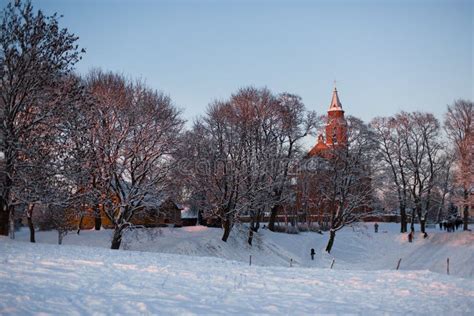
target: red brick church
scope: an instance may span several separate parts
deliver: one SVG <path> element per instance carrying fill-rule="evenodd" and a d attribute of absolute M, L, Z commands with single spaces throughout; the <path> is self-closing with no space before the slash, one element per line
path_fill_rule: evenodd
<path fill-rule="evenodd" d="M 299 218 L 303 218 L 307 222 L 318 222 L 323 229 L 328 225 L 332 211 L 336 208 L 334 197 L 328 196 L 327 188 L 334 185 L 329 182 L 330 175 L 326 172 L 332 172 L 331 169 L 319 168 L 315 171 L 312 166 L 312 162 L 317 165 L 335 159 L 335 154 L 341 149 L 347 149 L 348 143 L 348 124 L 344 116 L 344 111 L 336 87 L 335 87 L 332 94 L 332 98 L 327 112 L 326 123 L 323 133 L 318 136 L 316 145 L 308 152 L 302 162 L 302 168 L 299 174 L 296 187 L 296 197 L 294 210 L 297 212 Z M 363 178 L 360 184 L 361 188 L 371 185 L 370 178 Z M 361 208 L 359 212 L 367 212 L 368 208 Z"/>

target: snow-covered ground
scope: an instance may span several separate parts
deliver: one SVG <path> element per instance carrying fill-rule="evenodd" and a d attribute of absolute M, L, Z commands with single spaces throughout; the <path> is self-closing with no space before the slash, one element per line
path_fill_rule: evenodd
<path fill-rule="evenodd" d="M 333 258 L 335 259 L 334 270 L 390 270 L 395 268 L 399 259 L 402 258 L 400 270 L 428 270 L 445 274 L 447 258 L 450 258 L 450 274 L 458 276 L 472 278 L 474 274 L 474 232 L 449 233 L 435 229 L 428 229 L 429 239 L 424 239 L 417 234 L 413 243 L 408 243 L 406 234 L 399 234 L 399 224 L 380 223 L 379 232 L 375 235 L 372 224 L 368 223 L 345 228 L 337 233 L 332 253 L 328 255 L 324 251 L 328 238 L 327 234 L 322 235 L 315 233 L 302 233 L 295 235 L 276 233 L 261 229 L 256 236 L 252 248 L 246 242 L 246 230 L 234 228 L 227 243 L 221 241 L 222 230 L 218 228 L 211 228 L 200 226 L 154 230 L 152 234 L 137 230 L 126 235 L 122 248 L 128 250 L 168 253 L 196 256 L 211 256 L 248 263 L 250 254 L 254 265 L 289 267 L 291 258 L 294 266 L 326 268 L 330 266 Z M 93 231 L 82 231 L 79 235 L 73 233 L 65 236 L 64 245 L 79 245 L 110 248 L 111 230 Z M 53 231 L 48 232 L 37 232 L 36 237 L 38 243 L 57 243 L 57 234 Z M 17 240 L 29 241 L 29 229 L 24 229 L 17 234 Z M 317 254 L 314 261 L 310 260 L 310 248 L 315 248 Z"/>
<path fill-rule="evenodd" d="M 340 314 L 474 314 L 474 234 L 470 232 L 447 233 L 430 230 L 428 240 L 418 237 L 409 245 L 405 236 L 397 233 L 398 225 L 382 224 L 377 235 L 370 224 L 338 231 L 332 255 L 321 254 L 328 237 L 313 233 L 304 233 L 297 235 L 277 234 L 264 230 L 260 232 L 252 248 L 245 244 L 245 232 L 235 232 L 227 244 L 220 241 L 221 230 L 199 226 L 177 229 L 162 229 L 160 234 L 128 235 L 124 246 L 129 251 L 109 251 L 110 231 L 83 231 L 79 236 L 72 234 L 66 237 L 62 246 L 57 246 L 55 232 L 39 232 L 37 236 L 38 243 L 18 242 L 27 240 L 27 231 L 18 232 L 16 241 L 0 237 L 0 315 L 45 313 L 66 315 L 75 314 Z M 315 262 L 309 259 L 309 248 L 315 248 L 317 252 Z M 446 260 L 449 256 L 451 275 L 446 275 Z M 402 258 L 401 271 L 395 271 L 398 258 Z M 328 268 L 334 256 L 336 261 L 332 271 Z M 249 267 L 248 258 L 251 253 L 253 265 Z M 289 268 L 290 258 L 295 263 Z"/>
<path fill-rule="evenodd" d="M 425 271 L 398 271 L 388 270 L 372 271 L 250 266 L 241 262 L 207 257 L 198 257 L 129 251 L 119 251 L 81 246 L 62 246 L 13 242 L 5 238 L 0 241 L 1 258 L 0 264 L 0 314 L 22 314 L 47 313 L 64 315 L 102 313 L 107 314 L 285 314 L 324 314 L 328 313 L 381 314 L 386 313 L 407 314 L 468 314 L 474 312 L 474 288 L 472 280 Z"/>

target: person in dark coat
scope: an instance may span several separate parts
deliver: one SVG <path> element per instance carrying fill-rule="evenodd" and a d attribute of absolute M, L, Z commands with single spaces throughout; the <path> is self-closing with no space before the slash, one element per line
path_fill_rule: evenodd
<path fill-rule="evenodd" d="M 454 224 L 450 221 L 449 220 L 446 224 L 447 230 L 447 232 L 451 232 L 454 231 Z"/>
<path fill-rule="evenodd" d="M 459 218 L 456 218 L 455 222 L 456 230 L 457 230 L 462 226 L 463 222 L 463 220 Z"/>
<path fill-rule="evenodd" d="M 411 243 L 413 240 L 413 231 L 411 231 L 408 235 L 408 241 Z"/>
<path fill-rule="evenodd" d="M 378 223 L 375 223 L 374 226 L 375 233 L 378 233 L 378 229 L 379 227 Z"/>
<path fill-rule="evenodd" d="M 310 251 L 311 256 L 311 260 L 314 260 L 315 252 L 314 248 L 311 248 L 311 253 Z"/>
<path fill-rule="evenodd" d="M 441 220 L 439 223 L 439 229 L 442 230 L 442 225 L 443 227 Z"/>

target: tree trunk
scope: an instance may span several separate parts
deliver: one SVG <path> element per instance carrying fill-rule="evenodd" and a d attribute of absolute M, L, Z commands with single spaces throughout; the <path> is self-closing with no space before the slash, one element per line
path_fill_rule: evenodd
<path fill-rule="evenodd" d="M 200 210 L 198 210 L 197 215 L 196 226 L 203 225 L 204 225 L 203 218 Z"/>
<path fill-rule="evenodd" d="M 422 233 L 425 233 L 426 219 L 420 219 L 420 229 Z"/>
<path fill-rule="evenodd" d="M 62 245 L 63 239 L 67 234 L 68 232 L 67 230 L 59 229 L 58 230 L 58 245 Z"/>
<path fill-rule="evenodd" d="M 332 228 L 330 231 L 330 235 L 326 249 L 326 252 L 330 253 L 332 249 L 333 246 L 336 233 Z"/>
<path fill-rule="evenodd" d="M 0 195 L 0 235 L 7 236 L 8 236 L 9 218 L 9 213 L 6 201 Z"/>
<path fill-rule="evenodd" d="M 121 243 L 122 239 L 122 235 L 123 229 L 116 226 L 114 230 L 113 239 L 112 238 L 111 248 L 116 250 L 120 248 Z"/>
<path fill-rule="evenodd" d="M 30 216 L 28 216 L 27 221 L 28 221 L 28 225 L 30 233 L 30 242 L 35 243 L 35 229 L 33 224 L 32 217 Z"/>
<path fill-rule="evenodd" d="M 260 227 L 260 223 L 262 219 L 262 218 L 264 215 L 264 213 L 259 211 L 256 216 L 254 222 L 256 223 L 253 226 L 253 230 L 254 232 L 258 232 L 258 231 Z"/>
<path fill-rule="evenodd" d="M 403 207 L 400 207 L 401 226 L 400 231 L 402 233 L 406 233 L 407 231 L 407 218 L 405 206 L 401 206 Z"/>
<path fill-rule="evenodd" d="M 414 227 L 415 219 L 415 210 L 413 207 L 411 215 L 411 223 L 410 227 L 412 233 L 413 232 L 415 231 L 415 225 Z"/>
<path fill-rule="evenodd" d="M 35 204 L 32 203 L 28 205 L 27 216 L 27 221 L 30 233 L 30 242 L 35 243 L 35 231 L 32 219 L 33 212 Z"/>
<path fill-rule="evenodd" d="M 469 230 L 468 226 L 469 216 L 469 207 L 466 203 L 464 206 L 463 215 L 463 229 L 464 231 L 468 231 Z"/>
<path fill-rule="evenodd" d="M 270 216 L 268 227 L 268 229 L 271 231 L 275 231 L 275 224 L 277 216 L 281 208 L 281 206 L 280 204 L 276 204 L 272 207 L 271 211 Z"/>
<path fill-rule="evenodd" d="M 82 226 L 84 215 L 81 215 L 79 221 L 78 225 L 77 234 L 79 235 L 82 228 Z"/>
<path fill-rule="evenodd" d="M 463 219 L 463 230 L 466 231 L 468 230 L 469 212 L 468 196 L 469 194 L 467 190 L 464 190 L 464 194 Z"/>
<path fill-rule="evenodd" d="M 438 208 L 437 214 L 436 217 L 436 221 L 437 223 L 441 222 L 442 215 L 443 211 L 443 207 L 440 205 Z"/>
<path fill-rule="evenodd" d="M 12 217 L 14 212 L 14 208 L 11 204 L 11 189 L 13 185 L 10 175 L 14 174 L 12 159 L 8 153 L 10 151 L 7 145 L 7 148 L 4 148 L 4 153 L 7 158 L 4 165 L 5 169 L 4 168 L 5 175 L 4 180 L 2 184 L 3 188 L 1 199 L 2 201 L 0 211 L 0 235 L 9 236 L 13 239 L 14 237 L 14 225 L 12 225 Z"/>
<path fill-rule="evenodd" d="M 9 233 L 10 239 L 15 239 L 15 212 L 14 214 L 15 209 L 14 206 L 10 205 L 9 208 Z"/>
<path fill-rule="evenodd" d="M 222 237 L 222 241 L 226 242 L 230 234 L 231 228 L 231 220 L 228 218 L 227 218 L 222 221 L 222 226 L 224 230 L 224 233 Z"/>
<path fill-rule="evenodd" d="M 254 229 L 253 231 L 252 227 L 249 228 L 248 243 L 251 247 L 252 245 L 253 237 L 254 233 Z"/>
<path fill-rule="evenodd" d="M 252 245 L 252 244 L 254 233 L 256 233 L 258 231 L 260 224 L 258 220 L 258 218 L 256 222 L 255 222 L 253 218 L 252 220 L 249 227 L 248 243 L 251 247 Z M 260 216 L 258 215 L 257 217 L 259 218 Z"/>
<path fill-rule="evenodd" d="M 96 215 L 94 219 L 95 229 L 95 230 L 99 230 L 101 229 L 101 225 L 102 223 L 100 213 L 98 214 L 100 215 Z"/>
<path fill-rule="evenodd" d="M 426 218 L 423 216 L 421 206 L 419 203 L 416 207 L 417 214 L 420 224 L 420 229 L 421 233 L 425 233 L 425 226 Z"/>

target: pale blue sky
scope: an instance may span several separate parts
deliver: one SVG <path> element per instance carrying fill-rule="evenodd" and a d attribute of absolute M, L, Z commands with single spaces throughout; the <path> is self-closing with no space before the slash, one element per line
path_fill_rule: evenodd
<path fill-rule="evenodd" d="M 458 98 L 473 99 L 473 1 L 255 1 L 189 1 L 35 0 L 33 5 L 49 13 L 56 11 L 64 15 L 61 24 L 80 37 L 79 44 L 88 51 L 76 68 L 83 74 L 94 67 L 121 72 L 128 75 L 145 79 L 149 85 L 170 95 L 189 120 L 204 112 L 208 103 L 217 98 L 226 98 L 240 87 L 251 85 L 270 88 L 274 92 L 288 91 L 300 95 L 308 108 L 324 113 L 329 105 L 334 78 L 336 79 L 341 101 L 346 113 L 358 116 L 367 121 L 376 116 L 389 115 L 401 110 L 417 110 L 431 111 L 441 118 L 447 104 Z"/>

